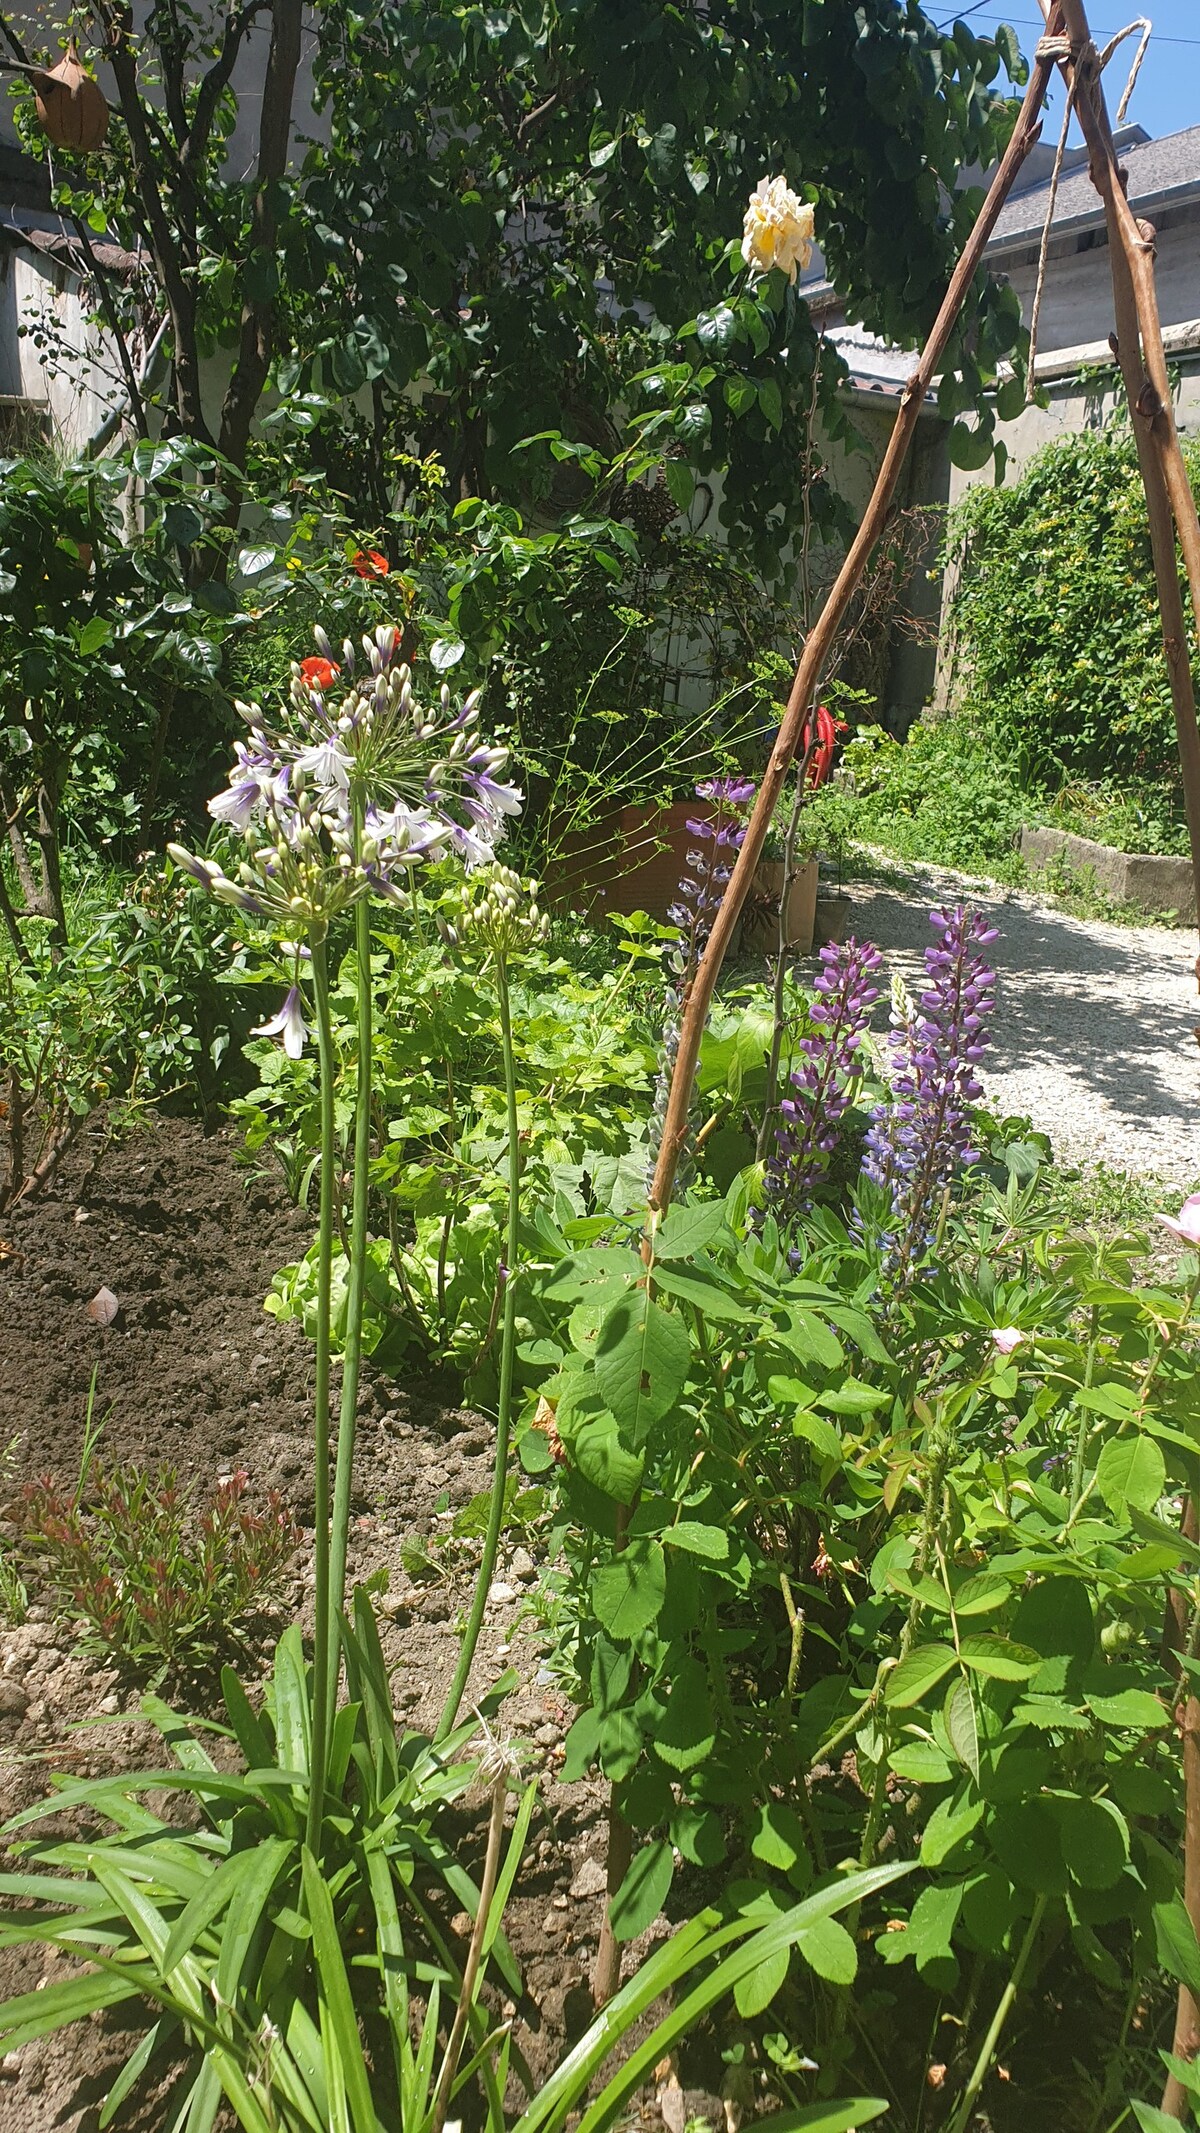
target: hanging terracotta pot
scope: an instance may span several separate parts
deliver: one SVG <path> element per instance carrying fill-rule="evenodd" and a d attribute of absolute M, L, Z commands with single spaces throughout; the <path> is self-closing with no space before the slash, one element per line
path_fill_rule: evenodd
<path fill-rule="evenodd" d="M 107 134 L 109 110 L 100 86 L 82 65 L 73 39 L 57 67 L 34 75 L 34 89 L 37 112 L 44 131 L 54 147 L 87 153 L 99 147 Z"/>

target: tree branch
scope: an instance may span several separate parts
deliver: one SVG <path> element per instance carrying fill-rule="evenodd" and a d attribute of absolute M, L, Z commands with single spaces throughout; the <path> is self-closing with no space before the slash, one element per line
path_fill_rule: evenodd
<path fill-rule="evenodd" d="M 286 173 L 291 134 L 292 107 L 300 57 L 303 0 L 273 0 L 271 41 L 263 94 L 256 191 L 253 207 L 248 265 L 273 257 L 278 234 L 278 189 Z M 239 353 L 222 408 L 219 451 L 239 471 L 244 467 L 252 420 L 267 379 L 272 355 L 276 309 L 274 297 L 257 298 L 247 294 L 243 304 Z"/>
<path fill-rule="evenodd" d="M 145 216 L 150 247 L 172 318 L 176 395 L 180 421 L 187 433 L 210 446 L 213 441 L 204 417 L 196 335 L 196 295 L 185 274 L 177 238 L 162 195 L 152 144 L 148 113 L 140 92 L 132 38 L 134 31 L 132 9 L 126 0 L 111 8 L 106 0 L 94 0 L 97 16 L 107 36 L 106 54 L 112 67 L 129 141 L 135 181 Z"/>

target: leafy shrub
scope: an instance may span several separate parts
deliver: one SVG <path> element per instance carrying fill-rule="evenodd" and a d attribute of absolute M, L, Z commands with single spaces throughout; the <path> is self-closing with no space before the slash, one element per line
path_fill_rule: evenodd
<path fill-rule="evenodd" d="M 1068 435 L 1045 447 L 1010 485 L 972 487 L 952 518 L 949 539 L 961 567 L 951 603 L 960 706 L 1020 768 L 1022 782 L 1053 792 L 1069 779 L 1106 780 L 1179 789 L 1176 747 L 1142 486 L 1130 427 L 1122 417 L 1103 429 Z M 1200 458 L 1194 444 L 1185 446 L 1193 481 L 1200 479 Z"/>
<path fill-rule="evenodd" d="M 1029 812 L 1010 765 L 1000 760 L 993 745 L 971 722 L 962 717 L 932 725 L 918 725 L 902 745 L 876 727 L 863 728 L 844 752 L 842 778 L 816 795 L 802 815 L 801 835 L 813 850 L 841 849 L 851 839 L 878 843 L 903 858 L 995 873 L 1012 869 L 1020 827 Z"/>
<path fill-rule="evenodd" d="M 72 1494 L 47 1475 L 26 1486 L 21 1501 L 25 1540 L 48 1570 L 58 1612 L 84 1619 L 89 1647 L 159 1674 L 205 1665 L 227 1648 L 232 1634 L 271 1596 L 298 1542 L 299 1531 L 275 1491 L 255 1510 L 247 1500 L 248 1473 L 240 1469 L 219 1482 L 208 1504 L 197 1506 L 188 1499 L 173 1467 L 150 1471 L 133 1465 L 106 1472 L 92 1464 L 83 1491 Z"/>
<path fill-rule="evenodd" d="M 7 1087 L 0 1142 L 7 1158 L 0 1180 L 0 1207 L 45 1183 L 99 1105 L 131 1106 L 185 1092 L 204 1108 L 217 1096 L 232 1034 L 238 1026 L 237 996 L 216 974 L 233 949 L 222 914 L 183 899 L 180 876 L 150 869 L 128 882 L 119 905 L 105 908 L 117 885 L 111 880 L 87 883 L 72 943 L 56 952 L 50 939 L 31 939 L 21 957 L 0 958 L 0 1069 Z"/>

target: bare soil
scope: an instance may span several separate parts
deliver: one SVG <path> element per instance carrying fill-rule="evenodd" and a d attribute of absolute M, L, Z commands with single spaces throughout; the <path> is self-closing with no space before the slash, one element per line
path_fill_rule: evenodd
<path fill-rule="evenodd" d="M 280 1613 L 306 1619 L 311 1590 L 311 1348 L 298 1327 L 278 1325 L 261 1307 L 273 1273 L 307 1247 L 312 1218 L 237 1163 L 238 1137 L 227 1127 L 207 1137 L 193 1121 L 156 1120 L 109 1152 L 83 1191 L 92 1152 L 83 1145 L 50 1192 L 9 1214 L 0 1243 L 0 1447 L 14 1439 L 9 1495 L 23 1478 L 50 1471 L 67 1481 L 77 1472 L 93 1374 L 102 1459 L 176 1464 L 185 1482 L 202 1490 L 235 1465 L 248 1469 L 252 1488 L 279 1488 L 305 1532 Z M 598 1788 L 556 1780 L 570 1714 L 540 1662 L 532 1561 L 516 1546 L 501 1562 L 470 1693 L 474 1698 L 511 1666 L 523 1684 L 505 1706 L 505 1726 L 522 1740 L 543 1787 L 518 1894 L 505 1921 L 526 1980 L 515 2036 L 539 2079 L 591 2016 L 586 1980 L 601 1921 L 604 1839 Z M 490 1482 L 491 1430 L 486 1420 L 447 1401 L 443 1387 L 373 1378 L 362 1386 L 350 1572 L 358 1579 L 387 1566 L 380 1625 L 399 1719 L 421 1728 L 434 1724 L 459 1646 L 454 1624 L 468 1597 L 470 1564 L 459 1555 L 442 1576 L 413 1585 L 399 1563 L 403 1540 L 431 1540 Z M 140 1688 L 74 1647 L 71 1626 L 53 1620 L 46 1596 L 31 1588 L 30 1620 L 0 1634 L 0 1821 L 45 1795 L 51 1771 L 80 1776 L 159 1763 L 162 1746 L 138 1712 Z M 0 2066 L 0 2133 L 92 2133 L 108 2084 L 131 2047 L 131 2031 L 111 2018 L 29 2045 Z M 20 1949 L 0 1953 L 0 1997 L 68 1973 L 65 1964 Z M 107 1329 L 95 1324 L 86 1307 L 102 1286 L 118 1298 L 119 1314 Z M 160 2133 L 173 2119 L 152 2102 L 127 2122 L 141 2133 Z"/>

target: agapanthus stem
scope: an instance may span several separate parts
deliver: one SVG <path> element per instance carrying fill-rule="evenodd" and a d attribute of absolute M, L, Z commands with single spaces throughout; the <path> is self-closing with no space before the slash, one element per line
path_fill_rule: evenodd
<path fill-rule="evenodd" d="M 516 1341 L 516 1288 L 520 1217 L 520 1152 L 516 1076 L 506 958 L 497 954 L 495 972 L 505 1078 L 507 1134 L 507 1187 L 508 1211 L 503 1274 L 503 1303 L 498 1406 L 491 1504 L 474 1594 L 455 1671 L 434 1738 L 435 1743 L 445 1739 L 458 1718 L 478 1644 L 504 1522 Z"/>
<path fill-rule="evenodd" d="M 369 902 L 364 898 L 355 905 L 357 1076 L 346 1324 L 330 1540 L 330 1585 L 331 1599 L 325 1713 L 326 1730 L 332 1727 L 340 1668 L 340 1620 L 345 1602 L 345 1582 L 361 1355 L 367 1247 L 371 1134 L 373 1000 L 371 986 L 371 931 Z"/>
<path fill-rule="evenodd" d="M 315 1609 L 312 1736 L 306 1842 L 315 1859 L 320 1860 L 323 1799 L 329 1741 L 324 1715 L 329 1705 L 329 1668 L 332 1649 L 329 1564 L 331 1287 L 334 1233 L 334 1184 L 337 1158 L 334 1095 L 335 1068 L 326 944 L 322 936 L 311 943 L 313 986 L 319 1059 L 320 1155 L 314 1422 L 314 1567 Z"/>

